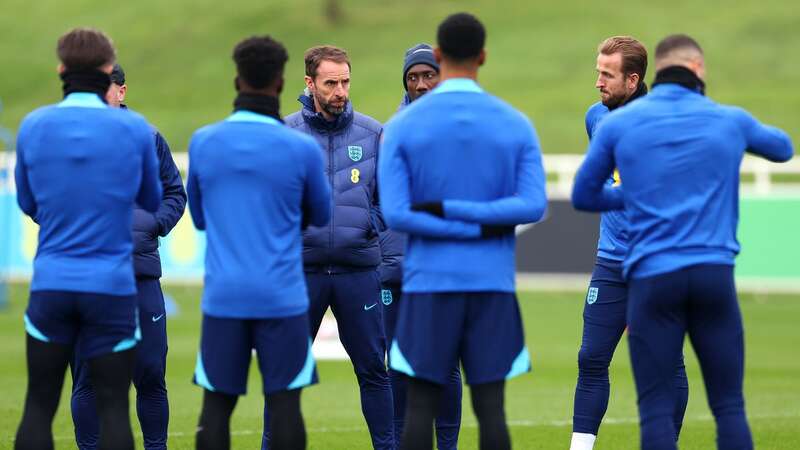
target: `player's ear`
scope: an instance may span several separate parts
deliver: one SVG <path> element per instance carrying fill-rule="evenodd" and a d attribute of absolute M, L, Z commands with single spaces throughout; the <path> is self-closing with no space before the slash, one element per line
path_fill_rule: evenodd
<path fill-rule="evenodd" d="M 629 88 L 630 89 L 635 89 L 638 85 L 640 81 L 640 75 L 637 73 L 633 73 L 628 76 Z"/>
<path fill-rule="evenodd" d="M 66 70 L 66 68 L 63 63 L 59 63 L 57 66 L 57 73 L 60 74 L 64 73 Z"/>
<path fill-rule="evenodd" d="M 307 89 L 311 91 L 314 87 L 314 80 L 309 76 L 305 76 L 304 78 L 305 84 Z"/>
<path fill-rule="evenodd" d="M 478 64 L 479 66 L 483 66 L 485 63 L 487 55 L 487 53 L 485 49 L 482 49 L 478 57 Z"/>
<path fill-rule="evenodd" d="M 442 61 L 442 55 L 441 51 L 439 47 L 436 47 L 433 52 L 434 53 L 434 57 L 437 64 L 441 65 Z"/>
<path fill-rule="evenodd" d="M 239 92 L 241 87 L 238 75 L 237 75 L 234 80 L 234 85 L 236 92 Z"/>

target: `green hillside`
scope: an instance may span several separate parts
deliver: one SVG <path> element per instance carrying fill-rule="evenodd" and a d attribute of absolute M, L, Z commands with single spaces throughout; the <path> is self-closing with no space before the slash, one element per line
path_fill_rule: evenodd
<path fill-rule="evenodd" d="M 282 98 L 284 115 L 297 109 L 296 96 L 302 86 L 302 51 L 315 44 L 330 43 L 348 48 L 353 61 L 352 96 L 356 108 L 383 121 L 389 118 L 402 96 L 401 71 L 403 50 L 420 41 L 433 42 L 436 24 L 451 11 L 468 10 L 482 17 L 488 29 L 488 61 L 481 80 L 485 87 L 522 109 L 534 120 L 546 152 L 582 152 L 584 147 L 583 112 L 598 97 L 593 87 L 595 47 L 599 41 L 611 34 L 633 34 L 652 48 L 658 39 L 671 32 L 686 32 L 696 36 L 707 52 L 709 94 L 720 101 L 742 105 L 767 122 L 790 129 L 796 142 L 799 138 L 800 92 L 797 86 L 800 10 L 794 2 L 783 0 L 641 2 L 625 0 L 610 2 L 571 1 L 543 2 L 524 0 L 500 1 L 432 1 L 341 0 L 344 18 L 338 26 L 325 20 L 323 0 L 220 1 L 214 0 L 139 1 L 111 3 L 88 0 L 60 1 L 3 0 L 0 10 L 0 53 L 3 63 L 0 72 L 0 97 L 5 109 L 0 115 L 0 125 L 15 130 L 24 114 L 37 106 L 58 100 L 60 93 L 54 50 L 56 38 L 70 27 L 84 25 L 102 28 L 112 36 L 129 77 L 129 104 L 146 115 L 165 134 L 175 150 L 184 150 L 193 129 L 225 116 L 231 108 L 233 69 L 230 59 L 231 48 L 242 36 L 269 33 L 286 43 L 291 57 L 287 72 L 287 89 Z"/>

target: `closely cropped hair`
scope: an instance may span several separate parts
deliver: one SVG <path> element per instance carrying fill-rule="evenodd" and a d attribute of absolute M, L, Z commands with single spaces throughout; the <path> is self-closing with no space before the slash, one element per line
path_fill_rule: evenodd
<path fill-rule="evenodd" d="M 324 45 L 326 46 L 316 46 L 308 49 L 304 54 L 305 70 L 305 74 L 313 79 L 316 78 L 319 65 L 325 60 L 331 61 L 337 63 L 346 63 L 351 70 L 351 64 L 348 56 L 345 50 L 334 46 Z"/>
<path fill-rule="evenodd" d="M 658 59 L 662 58 L 677 50 L 688 50 L 695 51 L 702 55 L 703 53 L 702 49 L 698 43 L 691 37 L 685 34 L 675 34 L 666 37 L 659 42 L 656 48 L 655 57 Z"/>
<path fill-rule="evenodd" d="M 283 45 L 269 36 L 253 36 L 238 43 L 233 52 L 233 59 L 236 65 L 238 74 L 251 88 L 260 89 L 268 86 L 283 74 L 284 66 L 288 59 L 288 53 Z"/>
<path fill-rule="evenodd" d="M 116 57 L 115 50 L 111 41 L 102 31 L 90 28 L 75 28 L 60 37 L 57 44 L 57 55 L 62 64 L 69 70 L 83 70 L 96 69 L 108 64 L 114 63 Z"/>
<path fill-rule="evenodd" d="M 644 80 L 646 74 L 648 62 L 648 54 L 646 49 L 642 43 L 635 39 L 629 36 L 615 36 L 605 39 L 598 47 L 598 52 L 605 55 L 611 55 L 616 53 L 620 53 L 622 57 L 622 70 L 625 75 L 629 75 L 635 73 L 639 75 L 640 80 Z"/>
<path fill-rule="evenodd" d="M 437 32 L 437 43 L 442 53 L 451 59 L 457 61 L 461 61 L 479 56 L 485 45 L 486 33 L 484 26 L 476 17 L 468 13 L 456 13 L 446 18 L 439 26 Z"/>

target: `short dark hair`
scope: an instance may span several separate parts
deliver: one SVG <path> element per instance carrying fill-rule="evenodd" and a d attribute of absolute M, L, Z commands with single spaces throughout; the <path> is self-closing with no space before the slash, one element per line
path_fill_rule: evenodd
<path fill-rule="evenodd" d="M 268 86 L 283 74 L 284 66 L 288 59 L 288 53 L 283 45 L 269 36 L 253 36 L 243 40 L 236 45 L 232 56 L 237 68 L 238 76 L 251 87 L 255 89 L 262 89 Z"/>
<path fill-rule="evenodd" d="M 351 64 L 348 56 L 345 50 L 338 47 L 327 45 L 310 47 L 304 54 L 305 70 L 305 74 L 313 79 L 317 77 L 317 70 L 322 61 L 327 60 L 337 63 L 346 63 L 351 70 Z"/>
<path fill-rule="evenodd" d="M 437 43 L 442 53 L 447 57 L 457 61 L 461 61 L 477 57 L 484 48 L 486 33 L 485 29 L 481 22 L 474 16 L 468 13 L 456 13 L 446 18 L 439 26 L 437 32 Z"/>
<path fill-rule="evenodd" d="M 96 69 L 114 62 L 116 57 L 115 50 L 111 41 L 102 31 L 90 28 L 75 28 L 60 37 L 57 44 L 57 55 L 62 64 L 69 70 L 83 70 Z"/>
<path fill-rule="evenodd" d="M 614 36 L 608 38 L 601 43 L 598 48 L 599 53 L 606 55 L 612 55 L 616 53 L 620 53 L 622 58 L 622 70 L 623 74 L 628 75 L 635 73 L 639 75 L 639 80 L 644 80 L 646 74 L 648 62 L 647 59 L 648 56 L 647 51 L 643 44 L 637 40 L 629 36 Z"/>
<path fill-rule="evenodd" d="M 669 36 L 668 36 L 661 40 L 656 47 L 655 54 L 656 59 L 659 59 L 678 49 L 688 49 L 697 51 L 702 55 L 703 51 L 699 44 L 691 37 L 685 34 L 674 34 Z"/>

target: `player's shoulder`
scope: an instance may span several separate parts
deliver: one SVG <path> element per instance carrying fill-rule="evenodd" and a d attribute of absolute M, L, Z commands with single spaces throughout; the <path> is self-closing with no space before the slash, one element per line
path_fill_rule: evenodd
<path fill-rule="evenodd" d="M 585 119 L 587 123 L 595 123 L 601 119 L 601 118 L 609 113 L 608 107 L 604 105 L 601 101 L 598 101 L 589 106 L 586 111 L 585 115 Z"/>
<path fill-rule="evenodd" d="M 57 105 L 46 105 L 35 109 L 26 115 L 23 119 L 20 125 L 20 133 L 27 132 L 30 128 L 35 126 L 41 121 L 46 119 L 52 115 L 57 111 Z"/>
<path fill-rule="evenodd" d="M 734 121 L 738 123 L 748 122 L 753 120 L 753 116 L 750 112 L 743 108 L 738 106 L 733 105 L 729 105 L 712 102 L 713 106 L 717 110 L 728 119 Z"/>
<path fill-rule="evenodd" d="M 190 150 L 195 150 L 199 148 L 210 138 L 224 132 L 226 122 L 222 120 L 201 127 L 194 131 L 190 139 Z"/>
<path fill-rule="evenodd" d="M 381 133 L 383 126 L 380 122 L 373 118 L 365 114 L 353 110 L 353 126 L 360 127 L 368 132 L 376 135 Z"/>
<path fill-rule="evenodd" d="M 148 132 L 149 134 L 153 134 L 157 132 L 157 129 L 151 124 L 147 120 L 144 116 L 137 112 L 129 109 L 125 110 L 116 108 L 109 108 L 114 118 L 132 126 Z"/>

